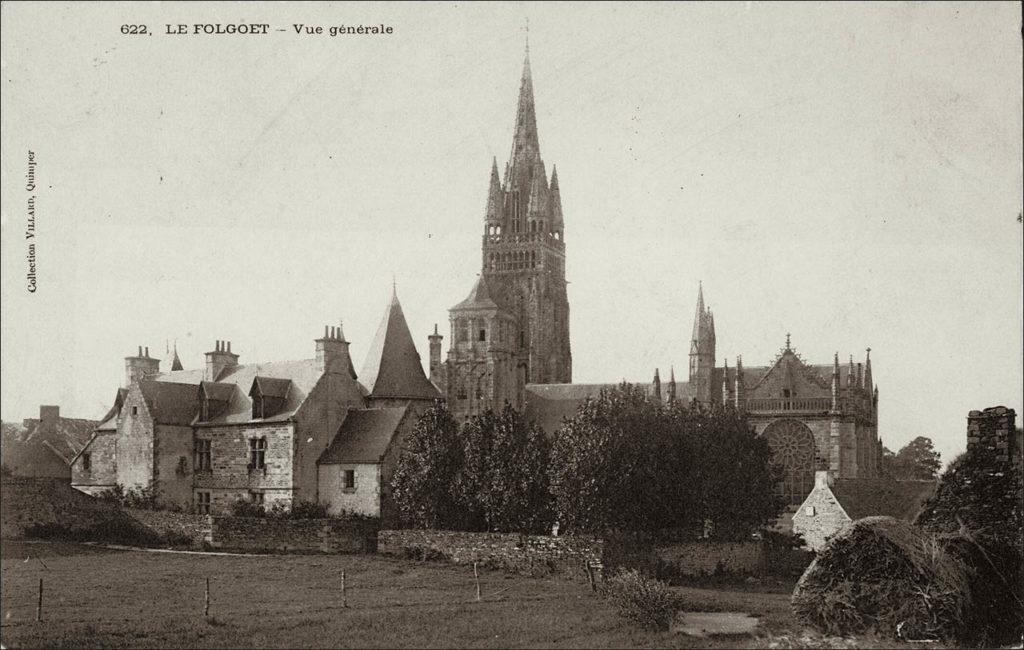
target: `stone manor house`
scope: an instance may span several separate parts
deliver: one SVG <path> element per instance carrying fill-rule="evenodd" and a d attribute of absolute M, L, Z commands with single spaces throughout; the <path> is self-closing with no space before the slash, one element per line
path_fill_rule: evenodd
<path fill-rule="evenodd" d="M 158 502 L 220 513 L 239 497 L 268 504 L 312 501 L 375 515 L 386 508 L 388 480 L 404 438 L 418 415 L 440 397 L 460 419 L 510 403 L 551 433 L 585 399 L 614 384 L 573 384 L 565 269 L 566 235 L 557 169 L 548 174 L 540 150 L 528 47 L 520 87 L 512 148 L 502 174 L 492 161 L 481 235 L 481 271 L 467 297 L 449 309 L 450 344 L 442 360 L 442 334 L 429 334 L 429 381 L 425 374 L 397 298 L 393 296 L 361 374 L 355 374 L 341 327 L 329 328 L 315 343 L 315 359 L 242 365 L 228 342 L 218 342 L 206 356 L 205 367 L 185 371 L 175 356 L 165 373 L 145 349 L 126 359 L 126 378 L 109 411 L 73 464 L 73 485 L 93 494 L 116 483 L 129 487 L 154 486 Z M 646 389 L 657 399 L 704 405 L 728 405 L 747 412 L 758 434 L 765 436 L 786 474 L 778 489 L 794 507 L 812 491 L 819 470 L 838 480 L 877 477 L 881 446 L 877 433 L 878 389 L 873 382 L 870 349 L 862 362 L 808 363 L 787 341 L 775 359 L 763 366 L 717 364 L 714 318 L 699 287 L 686 380 L 677 382 L 673 368 L 664 384 L 657 369 Z"/>

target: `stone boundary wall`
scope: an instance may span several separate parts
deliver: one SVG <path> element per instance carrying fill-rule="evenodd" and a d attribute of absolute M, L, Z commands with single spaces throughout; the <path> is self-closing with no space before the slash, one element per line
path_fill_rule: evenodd
<path fill-rule="evenodd" d="M 373 553 L 377 546 L 376 533 L 378 524 L 369 522 L 356 522 L 339 519 L 288 519 L 236 517 L 212 517 L 209 542 L 213 548 L 260 552 L 272 551 L 281 552 L 332 553 Z"/>
<path fill-rule="evenodd" d="M 458 564 L 478 562 L 485 568 L 493 568 L 524 575 L 544 575 L 554 572 L 576 579 L 587 580 L 587 562 L 599 575 L 605 544 L 603 540 L 587 537 L 563 536 L 557 537 L 503 533 L 490 533 L 426 530 L 381 530 L 378 537 L 378 553 L 422 559 L 443 559 Z"/>
<path fill-rule="evenodd" d="M 160 510 L 149 510 L 133 508 L 124 508 L 125 512 L 131 517 L 166 540 L 177 538 L 186 539 L 197 548 L 210 541 L 212 530 L 212 519 L 207 515 L 182 513 Z"/>
<path fill-rule="evenodd" d="M 733 542 L 695 541 L 669 544 L 656 546 L 654 550 L 660 562 L 664 564 L 669 571 L 682 576 L 708 576 L 718 574 L 747 575 L 754 576 L 766 573 L 766 555 L 760 541 Z"/>
<path fill-rule="evenodd" d="M 3 477 L 0 487 L 0 535 L 4 538 L 20 538 L 34 528 L 59 526 L 69 530 L 86 530 L 106 522 L 116 521 L 125 517 L 116 506 L 102 502 L 72 488 L 69 479 L 56 478 Z"/>

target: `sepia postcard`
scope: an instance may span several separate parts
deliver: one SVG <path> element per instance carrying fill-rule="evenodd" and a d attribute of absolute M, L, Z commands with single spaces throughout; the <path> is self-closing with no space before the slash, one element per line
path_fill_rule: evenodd
<path fill-rule="evenodd" d="M 565 2 L 2 2 L 0 50 L 2 249 L 0 384 L 3 536 L 0 647 L 874 647 L 920 640 L 959 646 L 1012 645 L 1024 631 L 1019 419 L 1024 400 L 1024 265 L 1021 5 L 1015 3 Z"/>

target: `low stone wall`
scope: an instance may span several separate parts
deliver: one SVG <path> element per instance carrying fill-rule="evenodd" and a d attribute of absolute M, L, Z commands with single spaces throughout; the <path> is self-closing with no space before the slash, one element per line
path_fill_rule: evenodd
<path fill-rule="evenodd" d="M 233 517 L 213 517 L 208 543 L 215 548 L 245 551 L 262 551 L 324 553 L 370 553 L 375 550 L 377 524 L 368 522 L 356 522 L 338 519 L 288 519 Z"/>
<path fill-rule="evenodd" d="M 813 559 L 813 553 L 796 549 L 776 547 L 761 541 L 752 540 L 743 542 L 701 541 L 683 542 L 656 546 L 654 552 L 658 560 L 660 571 L 669 575 L 692 577 L 719 575 L 748 576 L 769 576 L 782 577 L 800 575 Z"/>
<path fill-rule="evenodd" d="M 721 574 L 746 575 L 760 575 L 765 573 L 765 556 L 759 541 L 737 542 L 725 542 L 695 541 L 655 546 L 655 552 L 659 560 L 669 566 L 669 570 L 684 576 L 695 576 Z"/>
<path fill-rule="evenodd" d="M 132 508 L 124 508 L 125 512 L 134 519 L 166 540 L 186 540 L 194 546 L 198 547 L 211 540 L 212 521 L 208 515 L 203 515 L 156 510 L 147 510 Z"/>
<path fill-rule="evenodd" d="M 557 537 L 498 533 L 481 533 L 427 530 L 381 530 L 378 537 L 378 553 L 423 559 L 444 559 L 458 564 L 477 562 L 486 568 L 494 568 L 525 575 L 545 575 L 553 572 L 579 579 L 587 579 L 587 562 L 599 572 L 604 550 L 604 541 L 595 538 L 568 536 Z"/>

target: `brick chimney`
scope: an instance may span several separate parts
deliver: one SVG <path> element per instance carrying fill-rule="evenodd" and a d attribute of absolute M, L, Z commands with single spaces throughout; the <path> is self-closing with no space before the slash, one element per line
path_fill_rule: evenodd
<path fill-rule="evenodd" d="M 349 344 L 345 339 L 341 324 L 337 326 L 325 326 L 323 337 L 315 340 L 316 348 L 316 359 L 319 372 L 340 374 L 347 373 L 353 380 L 357 377 L 350 357 Z"/>
<path fill-rule="evenodd" d="M 1015 421 L 1015 411 L 1002 406 L 985 408 L 984 411 L 971 411 L 968 416 L 967 439 L 967 452 L 972 455 L 981 454 L 989 455 L 998 463 L 1009 463 L 1013 461 L 1013 456 L 1017 451 Z"/>
<path fill-rule="evenodd" d="M 226 369 L 232 368 L 238 365 L 238 355 L 231 352 L 231 342 L 219 340 L 215 342 L 215 349 L 205 353 L 206 362 L 204 376 L 204 380 L 214 382 L 223 374 Z"/>
<path fill-rule="evenodd" d="M 125 380 L 125 387 L 129 387 L 135 382 L 148 377 L 159 373 L 159 368 L 160 360 L 149 357 L 148 347 L 139 346 L 137 355 L 126 357 L 125 362 L 126 373 Z"/>

